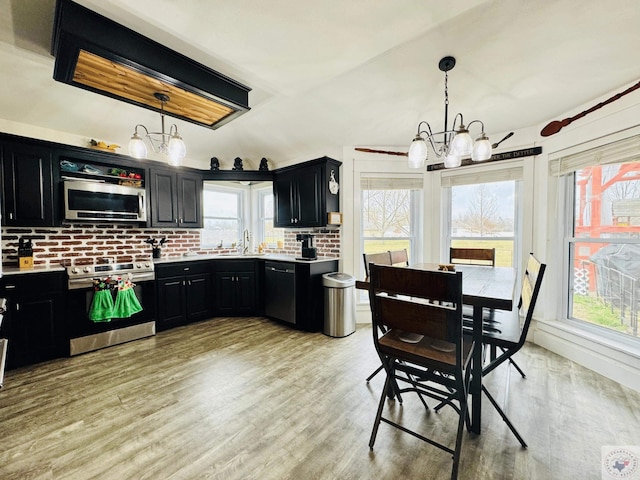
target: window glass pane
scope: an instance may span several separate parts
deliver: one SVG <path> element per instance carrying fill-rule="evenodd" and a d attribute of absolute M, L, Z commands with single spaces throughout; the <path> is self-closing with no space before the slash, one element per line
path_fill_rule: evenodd
<path fill-rule="evenodd" d="M 222 247 L 230 248 L 241 239 L 244 222 L 242 211 L 243 198 L 245 194 L 244 190 L 231 190 L 226 187 L 219 187 L 211 185 L 205 185 L 203 193 L 204 202 L 203 207 L 204 227 L 201 234 L 201 247 L 206 248 Z"/>
<path fill-rule="evenodd" d="M 274 197 L 272 191 L 266 192 L 260 194 L 260 218 L 261 238 L 260 242 L 266 244 L 265 247 L 277 247 L 279 241 L 281 245 L 284 241 L 284 228 L 274 228 Z"/>
<path fill-rule="evenodd" d="M 376 182 L 376 189 L 367 189 L 366 186 L 373 183 L 364 179 L 362 193 L 362 253 L 373 253 L 406 249 L 411 264 L 417 256 L 415 249 L 419 247 L 418 234 L 420 230 L 418 222 L 422 215 L 422 191 L 410 187 L 417 182 L 411 179 L 397 179 L 389 182 L 389 188 L 385 190 L 379 181 Z M 359 301 L 364 302 L 369 301 L 366 292 L 359 291 Z M 360 276 L 364 275 L 364 262 L 360 264 Z"/>
<path fill-rule="evenodd" d="M 628 163 L 624 164 L 590 167 L 577 171 L 575 175 L 574 204 L 575 209 L 574 222 L 574 237 L 598 238 L 602 237 L 613 238 L 638 238 L 640 231 L 640 163 Z"/>
<path fill-rule="evenodd" d="M 573 236 L 569 241 L 569 259 L 572 267 L 569 280 L 570 294 L 569 317 L 638 338 L 638 311 L 640 307 L 640 179 L 640 163 L 621 164 L 590 167 L 576 171 L 574 177 L 573 216 Z"/>
<path fill-rule="evenodd" d="M 451 187 L 451 247 L 468 248 L 496 248 L 496 266 L 513 266 L 516 234 L 516 181 L 505 181 L 488 183 L 455 186 Z"/>
<path fill-rule="evenodd" d="M 209 189 L 204 189 L 204 209 L 205 216 L 234 218 L 238 218 L 239 200 L 238 202 L 239 193 L 233 192 L 214 191 Z"/>
<path fill-rule="evenodd" d="M 232 244 L 237 242 L 241 235 L 240 234 L 239 221 L 236 219 L 219 219 L 205 218 L 204 223 L 204 228 L 202 235 L 201 243 L 205 245 L 218 245 L 229 246 Z"/>
<path fill-rule="evenodd" d="M 410 214 L 410 190 L 363 190 L 363 223 L 364 237 L 405 237 L 411 235 Z"/>

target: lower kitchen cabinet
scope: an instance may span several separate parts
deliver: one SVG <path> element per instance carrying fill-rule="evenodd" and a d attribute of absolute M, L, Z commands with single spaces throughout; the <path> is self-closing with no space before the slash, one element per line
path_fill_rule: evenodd
<path fill-rule="evenodd" d="M 224 260 L 215 262 L 214 283 L 215 305 L 215 315 L 220 316 L 249 316 L 257 314 L 258 306 L 256 293 L 257 289 L 256 260 L 252 259 L 245 260 Z"/>
<path fill-rule="evenodd" d="M 211 315 L 212 310 L 211 279 L 208 262 L 180 262 L 164 265 L 156 265 L 156 282 L 157 314 L 156 326 L 158 330 L 164 330 L 198 320 L 206 318 Z"/>
<path fill-rule="evenodd" d="M 68 340 L 64 323 L 64 293 L 66 289 L 66 277 L 64 273 L 34 273 L 5 276 L 0 281 L 0 296 L 8 300 L 0 332 L 0 336 L 8 339 L 7 364 L 8 369 L 32 364 L 62 356 L 68 355 Z"/>
<path fill-rule="evenodd" d="M 265 315 L 289 323 L 302 330 L 311 331 L 318 331 L 323 329 L 324 321 L 324 288 L 322 284 L 322 274 L 336 272 L 338 268 L 338 259 L 320 262 L 299 262 L 293 263 L 277 261 L 265 261 Z"/>

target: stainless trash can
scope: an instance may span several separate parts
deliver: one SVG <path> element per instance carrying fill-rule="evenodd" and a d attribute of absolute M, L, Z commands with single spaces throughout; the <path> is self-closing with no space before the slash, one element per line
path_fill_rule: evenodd
<path fill-rule="evenodd" d="M 335 272 L 323 274 L 324 298 L 324 334 L 334 337 L 344 337 L 349 335 L 355 331 L 355 277 L 344 273 Z"/>

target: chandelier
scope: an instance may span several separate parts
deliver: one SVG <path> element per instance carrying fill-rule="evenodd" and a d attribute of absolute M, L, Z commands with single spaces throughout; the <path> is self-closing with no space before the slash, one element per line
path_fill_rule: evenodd
<path fill-rule="evenodd" d="M 161 117 L 161 132 L 150 132 L 144 125 L 140 124 L 136 125 L 128 147 L 129 153 L 132 157 L 140 159 L 147 157 L 147 147 L 143 139 L 138 133 L 138 127 L 144 129 L 146 138 L 147 138 L 154 152 L 163 154 L 167 156 L 169 165 L 180 166 L 186 154 L 186 145 L 179 134 L 175 124 L 171 125 L 169 133 L 165 133 L 165 121 L 164 106 L 170 100 L 169 96 L 163 93 L 155 92 L 154 97 L 160 101 L 161 105 L 160 111 Z"/>
<path fill-rule="evenodd" d="M 456 61 L 454 57 L 448 56 L 441 59 L 439 63 L 439 69 L 445 73 L 445 88 L 444 93 L 445 97 L 444 130 L 433 133 L 431 126 L 428 122 L 422 121 L 418 124 L 417 133 L 410 146 L 408 154 L 408 168 L 423 168 L 428 155 L 428 149 L 427 140 L 435 153 L 436 157 L 443 160 L 445 168 L 459 167 L 463 156 L 471 154 L 472 161 L 484 161 L 490 159 L 492 152 L 492 146 L 484 131 L 484 124 L 479 120 L 474 120 L 465 126 L 462 114 L 458 113 L 454 118 L 452 129 L 448 130 L 448 107 L 449 103 L 448 92 L 448 72 L 453 69 Z M 480 135 L 473 142 L 468 127 L 476 123 L 480 124 L 482 129 Z M 441 139 L 435 139 L 441 135 Z M 459 118 L 459 125 L 456 126 Z"/>

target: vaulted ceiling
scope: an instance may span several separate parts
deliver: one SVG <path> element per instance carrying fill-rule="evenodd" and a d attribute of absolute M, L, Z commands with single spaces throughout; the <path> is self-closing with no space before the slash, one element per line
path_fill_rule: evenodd
<path fill-rule="evenodd" d="M 188 148 L 188 163 L 206 168 L 212 155 L 229 165 L 239 156 L 255 168 L 263 156 L 278 164 L 302 161 L 326 154 L 340 159 L 343 145 L 408 145 L 419 120 L 428 119 L 436 129 L 442 126 L 444 77 L 437 63 L 445 55 L 455 56 L 458 64 L 449 75 L 450 112 L 462 111 L 466 119 L 481 118 L 493 142 L 505 132 L 542 125 L 579 106 L 640 79 L 640 10 L 636 0 L 619 0 L 613 3 L 594 0 L 467 0 L 447 3 L 440 0 L 323 0 L 312 2 L 293 0 L 260 1 L 256 0 L 136 0 L 78 0 L 77 2 L 252 88 L 249 97 L 250 111 L 216 131 L 175 120 Z M 52 77 L 54 59 L 50 53 L 55 0 L 0 0 L 0 119 L 120 144 L 122 154 L 137 122 L 159 130 L 159 116 L 147 110 L 54 81 Z"/>

